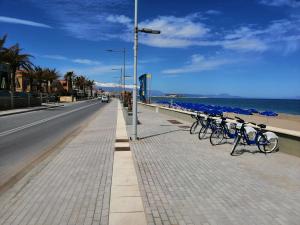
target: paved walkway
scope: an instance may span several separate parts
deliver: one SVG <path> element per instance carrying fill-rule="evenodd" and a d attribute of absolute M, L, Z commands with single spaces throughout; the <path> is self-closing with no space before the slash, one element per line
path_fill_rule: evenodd
<path fill-rule="evenodd" d="M 115 135 L 116 113 L 117 100 L 102 108 L 97 115 L 80 134 L 67 144 L 63 148 L 60 152 L 44 161 L 23 178 L 12 188 L 0 196 L 0 225 L 6 225 L 10 224 L 15 225 L 40 225 L 44 224 L 51 225 L 76 225 L 74 224 L 87 225 L 95 224 L 107 225 L 109 217 L 109 206 Z"/>
<path fill-rule="evenodd" d="M 196 135 L 190 135 L 187 129 L 178 127 L 186 124 L 175 125 L 167 121 L 173 118 L 140 107 L 139 119 L 141 123 L 139 127 L 139 135 L 142 139 L 137 142 L 131 142 L 131 150 L 133 151 L 136 164 L 138 178 L 149 225 L 169 224 L 178 225 L 189 224 L 214 225 L 218 224 L 223 225 L 268 225 L 272 224 L 300 225 L 300 158 L 295 157 L 278 152 L 273 154 L 266 155 L 258 153 L 253 155 L 254 149 L 248 149 L 251 151 L 235 157 L 230 156 L 231 145 L 212 147 L 208 140 L 199 141 Z M 132 127 L 127 127 L 130 135 Z"/>

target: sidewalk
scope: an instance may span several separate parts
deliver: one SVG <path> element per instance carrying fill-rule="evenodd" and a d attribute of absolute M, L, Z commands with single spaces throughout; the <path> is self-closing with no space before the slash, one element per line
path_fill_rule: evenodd
<path fill-rule="evenodd" d="M 300 158 L 278 152 L 266 155 L 258 153 L 254 154 L 247 152 L 239 156 L 233 157 L 229 154 L 232 146 L 228 144 L 216 147 L 210 145 L 209 140 L 199 141 L 197 135 L 190 135 L 188 129 L 184 127 L 191 124 L 180 121 L 184 124 L 173 124 L 167 120 L 176 120 L 176 118 L 157 113 L 139 106 L 139 119 L 141 123 L 138 128 L 140 140 L 136 142 L 131 142 L 131 148 L 135 159 L 139 184 L 145 208 L 148 224 L 155 225 L 163 224 L 190 225 L 194 224 L 205 225 L 268 225 L 273 224 L 292 225 L 299 225 L 300 217 Z M 128 127 L 128 133 L 131 133 L 131 127 Z"/>
<path fill-rule="evenodd" d="M 11 188 L 0 196 L 0 225 L 95 225 L 122 224 L 127 225 L 129 220 L 135 225 L 144 224 L 129 217 L 124 218 L 125 212 L 133 215 L 146 213 L 148 225 L 243 225 L 299 225 L 300 217 L 300 158 L 280 153 L 266 155 L 245 153 L 236 157 L 229 156 L 231 145 L 212 147 L 208 140 L 201 141 L 194 135 L 189 134 L 186 123 L 176 124 L 176 119 L 140 107 L 139 118 L 139 134 L 141 140 L 130 143 L 132 153 L 128 151 L 115 153 L 115 164 L 113 160 L 116 136 L 117 108 L 117 101 L 113 101 L 100 110 L 81 132 L 56 152 L 37 166 Z M 127 127 L 129 135 L 132 127 Z M 126 201 L 133 198 L 139 201 Z M 137 179 L 131 175 L 136 172 Z M 134 218 L 143 218 L 142 214 Z"/>
<path fill-rule="evenodd" d="M 67 224 L 71 225 L 80 224 L 108 224 L 110 195 L 115 135 L 116 114 L 117 100 L 102 108 L 95 118 L 71 141 L 67 144 L 55 155 L 44 161 L 23 178 L 12 188 L 0 196 L 0 225 L 12 224 L 15 225 L 19 224 L 38 225 L 46 224 L 53 225 L 62 225 Z"/>

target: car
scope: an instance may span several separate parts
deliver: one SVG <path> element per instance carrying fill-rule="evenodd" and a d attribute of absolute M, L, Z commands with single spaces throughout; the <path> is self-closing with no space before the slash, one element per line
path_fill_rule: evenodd
<path fill-rule="evenodd" d="M 103 103 L 104 102 L 108 103 L 109 101 L 109 100 L 108 96 L 104 95 L 103 95 L 101 99 Z"/>

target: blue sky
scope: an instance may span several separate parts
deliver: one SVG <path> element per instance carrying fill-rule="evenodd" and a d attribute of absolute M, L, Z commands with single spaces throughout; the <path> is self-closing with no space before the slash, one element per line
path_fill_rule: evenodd
<path fill-rule="evenodd" d="M 152 89 L 170 92 L 202 94 L 216 94 L 225 93 L 247 97 L 286 98 L 300 96 L 300 2 L 295 0 L 233 0 L 229 1 L 219 0 L 189 0 L 183 1 L 139 0 L 139 26 L 162 30 L 161 35 L 139 35 L 139 74 L 148 73 L 153 74 Z M 127 48 L 127 75 L 132 75 L 133 53 L 133 0 L 0 0 L 0 35 L 8 34 L 8 46 L 18 42 L 26 53 L 31 53 L 34 57 L 33 62 L 38 65 L 57 68 L 62 74 L 69 70 L 73 70 L 78 74 L 83 74 L 100 83 L 108 83 L 113 86 L 117 81 L 118 72 L 110 69 L 115 68 L 120 68 L 122 63 L 122 55 L 117 53 L 107 53 L 105 49 Z M 126 82 L 131 83 L 131 79 Z"/>

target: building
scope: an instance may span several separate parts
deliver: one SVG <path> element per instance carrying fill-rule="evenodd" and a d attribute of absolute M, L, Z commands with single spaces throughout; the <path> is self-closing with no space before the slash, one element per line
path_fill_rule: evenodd
<path fill-rule="evenodd" d="M 10 89 L 9 84 L 9 66 L 6 64 L 0 64 L 0 90 L 8 90 Z"/>
<path fill-rule="evenodd" d="M 26 71 L 18 70 L 16 72 L 16 77 L 15 75 L 16 81 L 16 92 L 31 92 L 31 88 L 32 84 L 31 84 L 29 75 Z"/>

